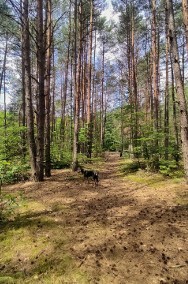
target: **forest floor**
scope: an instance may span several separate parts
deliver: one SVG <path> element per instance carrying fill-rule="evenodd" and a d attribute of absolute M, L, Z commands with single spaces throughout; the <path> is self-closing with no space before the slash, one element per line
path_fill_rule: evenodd
<path fill-rule="evenodd" d="M 115 153 L 108 153 L 106 161 L 100 162 L 92 166 L 98 169 L 100 177 L 99 185 L 95 188 L 92 181 L 84 181 L 81 174 L 67 169 L 53 171 L 53 175 L 42 183 L 27 182 L 3 187 L 3 192 L 22 192 L 24 197 L 14 218 L 0 225 L 0 283 L 4 283 L 87 284 L 160 284 L 164 283 L 184 284 L 188 283 L 188 185 L 182 180 L 172 180 L 156 174 L 139 171 L 133 174 L 125 175 L 120 171 L 121 165 L 126 162 Z"/>

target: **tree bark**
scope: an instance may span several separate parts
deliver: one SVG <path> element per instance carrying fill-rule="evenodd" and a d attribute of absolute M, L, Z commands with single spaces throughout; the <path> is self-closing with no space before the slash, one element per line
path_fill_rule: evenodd
<path fill-rule="evenodd" d="M 29 149 L 31 165 L 31 172 L 32 176 L 36 181 L 36 146 L 34 132 L 34 125 L 33 104 L 32 98 L 31 83 L 31 63 L 30 52 L 31 54 L 30 45 L 29 25 L 28 8 L 28 0 L 23 0 L 23 31 L 22 29 L 23 37 L 23 61 L 25 72 L 24 70 L 25 76 L 25 85 L 26 105 L 27 127 L 27 136 L 29 144 Z"/>
<path fill-rule="evenodd" d="M 188 0 L 182 0 L 182 4 L 183 16 L 183 21 L 185 32 L 186 44 L 187 54 L 188 56 Z"/>
<path fill-rule="evenodd" d="M 156 0 L 152 0 L 152 50 L 153 68 L 153 85 L 154 111 L 154 127 L 156 132 L 158 132 L 159 122 L 159 90 L 158 86 L 159 76 L 158 65 L 159 67 L 158 60 L 159 62 L 158 52 L 158 48 L 157 41 L 158 43 L 157 36 L 157 28 L 156 9 Z M 156 138 L 156 147 L 158 147 L 158 141 Z"/>
<path fill-rule="evenodd" d="M 77 170 L 78 166 L 78 141 L 79 123 L 79 97 L 78 90 L 77 73 L 78 65 L 77 67 L 78 62 L 77 47 L 77 37 L 78 39 L 77 32 L 77 26 L 78 28 L 77 21 L 78 18 L 77 13 L 77 0 L 75 0 L 74 7 L 74 123 L 73 142 L 73 159 L 72 170 L 75 171 Z"/>
<path fill-rule="evenodd" d="M 45 125 L 45 174 L 46 178 L 51 176 L 51 165 L 50 144 L 51 140 L 50 133 L 50 119 L 51 99 L 50 95 L 51 87 L 51 64 L 52 44 L 52 4 L 51 0 L 47 0 L 46 11 L 46 65 L 45 88 L 44 93 L 45 91 L 45 97 L 46 115 L 45 120 L 46 118 Z"/>
<path fill-rule="evenodd" d="M 188 118 L 186 102 L 183 85 L 183 83 L 180 66 L 180 62 L 177 42 L 175 24 L 173 6 L 173 1 L 171 0 L 166 0 L 167 9 L 168 17 L 169 37 L 170 47 L 172 55 L 173 66 L 177 93 L 179 103 L 180 115 L 181 138 L 182 151 L 183 157 L 183 161 L 186 179 L 186 180 L 188 184 Z"/>
<path fill-rule="evenodd" d="M 169 46 L 168 29 L 168 16 L 166 11 L 165 20 L 165 25 L 166 43 L 166 78 L 165 95 L 165 106 L 164 123 L 164 128 L 165 138 L 164 142 L 165 150 L 165 159 L 168 160 L 168 156 L 169 140 L 169 66 Z"/>
<path fill-rule="evenodd" d="M 37 124 L 37 170 L 36 177 L 37 181 L 43 181 L 44 177 L 44 134 L 45 112 L 45 98 L 44 87 L 45 67 L 44 69 L 45 63 L 44 65 L 45 59 L 44 37 L 43 20 L 43 0 L 37 0 L 37 57 L 38 79 L 38 107 L 37 112 L 38 110 L 37 117 L 38 115 Z"/>
<path fill-rule="evenodd" d="M 91 92 L 92 74 L 92 59 L 93 41 L 93 0 L 90 0 L 90 12 L 89 31 L 89 53 L 88 68 L 89 72 L 88 77 L 88 86 L 87 109 L 87 124 L 88 128 L 87 139 L 87 157 L 90 158 L 91 158 L 92 150 L 92 134 L 93 130 L 92 121 L 91 102 Z"/>

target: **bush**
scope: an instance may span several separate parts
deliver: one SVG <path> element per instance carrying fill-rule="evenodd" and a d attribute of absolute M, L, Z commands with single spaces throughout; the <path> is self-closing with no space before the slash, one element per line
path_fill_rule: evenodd
<path fill-rule="evenodd" d="M 0 175 L 3 183 L 11 183 L 25 180 L 29 179 L 30 174 L 29 173 L 29 165 L 25 164 L 13 164 L 13 162 L 1 161 L 0 168 Z"/>
<path fill-rule="evenodd" d="M 158 171 L 159 169 L 160 164 L 159 159 L 159 155 L 157 154 L 155 155 L 153 155 L 147 162 L 147 168 L 152 171 Z"/>
<path fill-rule="evenodd" d="M 142 161 L 141 162 L 139 161 L 133 161 L 129 163 L 128 163 L 124 165 L 123 164 L 122 171 L 127 174 L 129 173 L 133 173 L 136 172 L 140 169 L 146 169 L 146 163 Z"/>
<path fill-rule="evenodd" d="M 176 161 L 172 160 L 162 160 L 160 161 L 159 172 L 165 176 L 173 177 L 177 177 L 179 178 L 184 176 L 184 172 L 182 167 L 178 165 L 177 165 Z"/>
<path fill-rule="evenodd" d="M 15 196 L 8 194 L 0 194 L 0 221 L 3 221 L 7 219 L 12 215 L 15 213 L 16 208 L 18 208 L 22 198 L 22 197 L 21 193 L 19 196 Z"/>
<path fill-rule="evenodd" d="M 72 154 L 69 152 L 64 152 L 64 153 L 60 155 L 56 155 L 56 154 L 54 151 L 52 154 L 51 166 L 52 164 L 52 169 L 61 169 L 70 167 L 72 162 Z"/>

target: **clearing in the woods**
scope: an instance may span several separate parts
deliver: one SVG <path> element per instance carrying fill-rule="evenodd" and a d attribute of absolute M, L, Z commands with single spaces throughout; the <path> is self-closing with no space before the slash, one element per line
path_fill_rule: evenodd
<path fill-rule="evenodd" d="M 106 160 L 92 166 L 99 170 L 100 178 L 99 186 L 95 188 L 92 182 L 88 184 L 78 172 L 73 173 L 69 170 L 60 170 L 54 171 L 52 177 L 41 183 L 29 182 L 3 187 L 3 191 L 22 191 L 24 198 L 14 219 L 1 223 L 0 242 L 0 283 L 46 283 L 54 284 L 58 283 L 79 284 L 87 283 L 120 284 L 155 284 L 166 283 L 183 284 L 188 283 L 188 186 L 182 181 L 166 179 L 159 175 L 140 171 L 134 174 L 123 175 L 119 168 L 122 162 L 117 153 L 109 153 Z"/>

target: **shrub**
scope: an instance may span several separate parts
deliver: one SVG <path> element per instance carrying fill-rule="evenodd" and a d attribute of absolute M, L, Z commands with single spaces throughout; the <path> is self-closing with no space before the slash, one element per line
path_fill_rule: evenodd
<path fill-rule="evenodd" d="M 21 194 L 18 196 L 14 196 L 10 194 L 0 194 L 0 221 L 3 221 L 7 219 L 12 215 L 15 213 L 16 208 L 18 208 L 22 198 L 22 194 Z"/>
<path fill-rule="evenodd" d="M 25 164 L 16 164 L 12 162 L 5 161 L 1 161 L 0 168 L 0 175 L 3 183 L 11 183 L 20 181 L 29 179 L 29 165 Z"/>
<path fill-rule="evenodd" d="M 62 152 L 64 153 L 58 156 L 53 152 L 52 154 L 52 158 L 51 163 L 53 169 L 61 169 L 66 168 L 71 166 L 72 158 L 72 156 L 70 152 Z"/>
<path fill-rule="evenodd" d="M 162 160 L 160 161 L 159 172 L 165 176 L 174 177 L 182 177 L 184 176 L 184 172 L 182 167 L 175 162 L 177 161 L 171 160 Z"/>
<path fill-rule="evenodd" d="M 127 174 L 129 173 L 132 173 L 138 171 L 140 169 L 146 169 L 146 163 L 142 161 L 141 162 L 139 161 L 133 161 L 129 163 L 128 163 L 124 165 L 123 164 L 122 171 Z"/>

